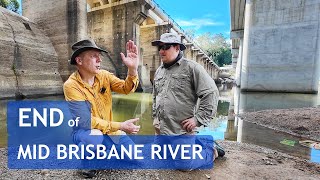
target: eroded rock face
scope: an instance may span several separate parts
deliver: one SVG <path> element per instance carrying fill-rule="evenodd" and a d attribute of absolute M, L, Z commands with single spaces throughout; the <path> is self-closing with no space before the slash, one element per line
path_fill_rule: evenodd
<path fill-rule="evenodd" d="M 12 12 L 0 7 L 0 64 L 1 62 L 0 71 L 0 98 L 4 98 L 20 96 L 30 96 L 54 94 L 62 94 L 62 80 L 58 71 L 58 56 L 49 38 L 45 35 L 44 31 L 38 28 L 37 25 L 31 22 L 26 18 L 20 16 Z"/>

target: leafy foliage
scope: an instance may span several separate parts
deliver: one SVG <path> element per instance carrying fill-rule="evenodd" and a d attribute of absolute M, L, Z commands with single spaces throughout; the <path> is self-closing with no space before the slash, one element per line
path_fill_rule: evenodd
<path fill-rule="evenodd" d="M 18 1 L 19 0 L 0 0 L 0 6 L 1 6 L 12 11 L 17 13 L 19 9 L 20 5 Z"/>
<path fill-rule="evenodd" d="M 231 46 L 229 42 L 227 40 L 221 33 L 219 34 L 212 35 L 212 34 L 208 32 L 206 33 L 201 35 L 196 38 L 196 40 L 201 48 L 206 51 L 209 57 L 213 59 L 218 66 L 228 65 L 232 63 Z"/>
<path fill-rule="evenodd" d="M 8 5 L 8 1 L 6 0 L 0 0 L 0 6 L 4 7 L 5 9 Z"/>

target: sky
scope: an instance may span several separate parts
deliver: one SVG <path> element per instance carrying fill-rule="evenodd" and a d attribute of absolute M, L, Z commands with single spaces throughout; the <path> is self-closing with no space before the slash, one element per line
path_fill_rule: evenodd
<path fill-rule="evenodd" d="M 154 0 L 167 14 L 185 30 L 192 29 L 196 30 L 195 33 L 196 36 L 204 33 L 209 32 L 213 34 L 222 33 L 225 37 L 230 38 L 230 9 L 229 0 Z"/>
<path fill-rule="evenodd" d="M 195 29 L 195 35 L 197 36 L 207 32 L 214 34 L 221 33 L 228 38 L 230 37 L 230 11 L 229 4 L 230 0 L 154 0 L 167 14 L 185 30 L 191 29 Z M 19 0 L 20 5 L 22 0 Z"/>

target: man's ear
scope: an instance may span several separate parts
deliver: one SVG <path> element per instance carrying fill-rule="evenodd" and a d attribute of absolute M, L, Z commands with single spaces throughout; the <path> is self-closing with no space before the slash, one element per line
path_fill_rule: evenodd
<path fill-rule="evenodd" d="M 82 65 L 82 61 L 80 57 L 78 55 L 75 59 L 76 63 L 80 65 Z"/>
<path fill-rule="evenodd" d="M 179 44 L 175 46 L 177 51 L 180 51 L 180 45 Z"/>

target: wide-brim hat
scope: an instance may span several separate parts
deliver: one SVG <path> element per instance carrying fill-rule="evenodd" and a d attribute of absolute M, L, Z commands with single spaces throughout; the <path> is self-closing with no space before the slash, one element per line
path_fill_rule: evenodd
<path fill-rule="evenodd" d="M 107 51 L 98 47 L 93 40 L 89 39 L 83 39 L 85 40 L 81 40 L 73 44 L 72 47 L 73 52 L 70 59 L 70 64 L 75 65 L 77 64 L 75 58 L 80 54 L 85 51 L 88 50 L 94 49 L 103 52 L 108 53 Z"/>
<path fill-rule="evenodd" d="M 165 33 L 160 36 L 160 40 L 156 40 L 151 42 L 152 46 L 158 46 L 162 43 L 169 44 L 179 44 L 180 46 L 180 50 L 182 51 L 186 49 L 186 46 L 181 42 L 181 38 L 178 34 L 172 33 Z"/>

